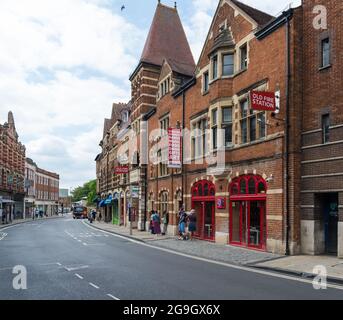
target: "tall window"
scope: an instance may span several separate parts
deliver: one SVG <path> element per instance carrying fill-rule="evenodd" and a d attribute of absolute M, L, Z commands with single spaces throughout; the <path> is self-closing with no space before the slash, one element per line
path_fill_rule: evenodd
<path fill-rule="evenodd" d="M 245 70 L 247 68 L 248 64 L 248 59 L 247 48 L 247 44 L 243 45 L 240 49 L 240 68 L 241 70 Z"/>
<path fill-rule="evenodd" d="M 211 129 L 212 133 L 212 149 L 215 150 L 217 149 L 218 145 L 218 111 L 219 110 L 215 109 L 213 110 L 212 111 L 212 125 Z"/>
<path fill-rule="evenodd" d="M 158 166 L 159 176 L 162 177 L 167 176 L 168 174 L 167 157 L 166 153 L 168 152 L 168 149 L 163 149 L 165 150 L 159 150 L 158 153 L 159 164 Z"/>
<path fill-rule="evenodd" d="M 206 93 L 209 91 L 209 73 L 207 72 L 205 72 L 203 76 L 203 92 Z"/>
<path fill-rule="evenodd" d="M 164 212 L 168 212 L 168 194 L 167 192 L 163 192 L 161 193 L 160 202 L 160 215 L 163 215 Z"/>
<path fill-rule="evenodd" d="M 229 76 L 234 74 L 234 55 L 232 54 L 224 54 L 223 57 L 223 61 L 222 65 L 223 65 L 222 75 L 225 76 Z"/>
<path fill-rule="evenodd" d="M 212 77 L 213 79 L 217 79 L 218 75 L 218 57 L 217 55 L 212 58 Z"/>
<path fill-rule="evenodd" d="M 192 124 L 192 159 L 204 156 L 207 152 L 207 137 L 206 133 L 207 127 L 207 121 L 206 119 L 202 119 Z"/>
<path fill-rule="evenodd" d="M 233 126 L 232 117 L 232 108 L 230 107 L 224 107 L 222 110 L 222 128 L 224 131 L 224 146 L 227 147 L 228 147 L 232 146 L 232 141 L 233 143 L 232 136 L 232 131 Z"/>
<path fill-rule="evenodd" d="M 326 114 L 322 116 L 322 124 L 323 140 L 323 144 L 330 142 L 330 118 L 329 114 Z"/>
<path fill-rule="evenodd" d="M 161 120 L 160 121 L 161 137 L 163 137 L 167 135 L 168 134 L 169 124 L 169 117 L 166 117 Z"/>
<path fill-rule="evenodd" d="M 249 108 L 249 100 L 243 100 L 240 105 L 240 113 L 241 118 L 240 122 L 241 126 L 241 143 L 243 144 L 256 141 L 256 140 L 264 138 L 266 135 L 266 119 L 265 112 L 258 112 L 254 111 Z"/>
<path fill-rule="evenodd" d="M 323 39 L 321 43 L 321 67 L 325 67 L 330 66 L 330 39 L 328 38 L 324 39 Z"/>

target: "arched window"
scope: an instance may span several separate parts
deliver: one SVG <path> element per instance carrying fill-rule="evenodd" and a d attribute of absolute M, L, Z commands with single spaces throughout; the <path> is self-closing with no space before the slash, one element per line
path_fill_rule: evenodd
<path fill-rule="evenodd" d="M 231 183 L 229 188 L 230 196 L 245 195 L 253 195 L 266 194 L 267 189 L 267 185 L 265 181 L 261 176 L 245 175 L 234 179 Z"/>
<path fill-rule="evenodd" d="M 195 184 L 194 185 L 192 189 L 192 196 L 195 197 L 214 197 L 215 195 L 215 186 L 212 182 L 205 180 L 201 180 L 203 181 L 200 181 Z"/>
<path fill-rule="evenodd" d="M 164 212 L 168 212 L 168 192 L 165 191 L 161 193 L 160 198 L 160 215 L 163 215 Z"/>

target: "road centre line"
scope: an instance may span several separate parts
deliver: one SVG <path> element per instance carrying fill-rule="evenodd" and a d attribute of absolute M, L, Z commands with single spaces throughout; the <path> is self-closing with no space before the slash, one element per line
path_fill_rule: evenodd
<path fill-rule="evenodd" d="M 120 301 L 120 299 L 110 294 L 108 294 L 106 295 L 114 300 L 119 301 Z"/>
<path fill-rule="evenodd" d="M 168 249 L 158 247 L 139 241 L 135 240 L 103 230 L 99 229 L 89 225 L 83 221 L 82 223 L 86 226 L 93 229 L 118 238 L 143 246 L 164 252 L 184 257 L 186 258 L 204 262 L 221 266 L 229 268 L 253 273 L 282 279 L 305 283 L 308 284 L 313 285 L 313 281 L 276 273 L 262 270 L 256 269 L 250 267 L 240 266 L 218 261 L 211 260 L 204 258 L 193 256 L 183 253 L 178 252 Z M 326 287 L 339 290 L 343 290 L 343 286 L 336 285 L 328 283 Z"/>
<path fill-rule="evenodd" d="M 96 285 L 90 282 L 89 281 L 89 285 L 96 289 L 100 289 L 101 288 Z"/>

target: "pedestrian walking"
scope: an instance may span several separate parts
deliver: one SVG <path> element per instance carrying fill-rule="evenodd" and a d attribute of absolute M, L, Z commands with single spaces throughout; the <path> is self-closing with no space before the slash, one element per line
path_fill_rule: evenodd
<path fill-rule="evenodd" d="M 152 218 L 153 222 L 154 233 L 156 236 L 161 235 L 161 220 L 159 215 L 157 211 L 156 210 Z"/>
<path fill-rule="evenodd" d="M 179 240 L 187 240 L 186 229 L 187 215 L 185 211 L 184 206 L 182 206 L 179 213 Z"/>
<path fill-rule="evenodd" d="M 149 229 L 151 233 L 151 234 L 155 234 L 154 229 L 153 217 L 155 213 L 153 209 L 150 213 L 150 216 Z"/>
<path fill-rule="evenodd" d="M 188 224 L 189 239 L 192 241 L 194 237 L 194 233 L 196 232 L 196 224 L 197 220 L 196 211 L 193 209 L 192 209 L 188 217 L 189 226 Z"/>
<path fill-rule="evenodd" d="M 162 218 L 163 224 L 163 230 L 162 235 L 165 236 L 167 234 L 169 222 L 169 213 L 166 211 L 164 211 L 163 216 L 163 220 Z"/>

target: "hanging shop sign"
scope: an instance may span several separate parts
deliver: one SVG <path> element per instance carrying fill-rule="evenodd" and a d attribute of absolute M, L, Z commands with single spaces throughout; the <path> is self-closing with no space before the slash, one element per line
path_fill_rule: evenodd
<path fill-rule="evenodd" d="M 267 92 L 251 91 L 250 98 L 251 104 L 251 108 L 252 110 L 263 111 L 268 111 L 275 112 L 276 110 L 276 104 L 275 93 L 273 92 Z"/>
<path fill-rule="evenodd" d="M 181 129 L 173 128 L 169 128 L 168 131 L 169 147 L 168 166 L 169 168 L 173 168 L 180 169 L 182 166 L 182 147 L 181 143 L 182 139 L 182 133 Z"/>
<path fill-rule="evenodd" d="M 116 167 L 115 170 L 115 174 L 118 175 L 128 174 L 129 172 L 129 166 L 118 166 L 120 167 Z"/>

